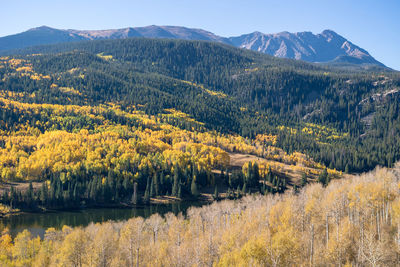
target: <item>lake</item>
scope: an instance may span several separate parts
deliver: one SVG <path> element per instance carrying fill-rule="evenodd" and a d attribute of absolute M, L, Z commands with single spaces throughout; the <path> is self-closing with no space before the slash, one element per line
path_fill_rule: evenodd
<path fill-rule="evenodd" d="M 110 221 L 118 221 L 127 220 L 133 217 L 141 216 L 146 218 L 156 213 L 163 215 L 169 212 L 176 214 L 182 212 L 184 215 L 189 207 L 199 207 L 207 203 L 202 202 L 186 201 L 177 203 L 152 205 L 139 208 L 94 208 L 72 211 L 65 211 L 42 213 L 24 213 L 0 219 L 0 225 L 9 228 L 11 236 L 15 236 L 20 232 L 27 228 L 34 236 L 40 235 L 42 239 L 46 229 L 52 227 L 60 230 L 65 224 L 72 227 L 79 226 L 86 226 L 93 222 L 94 223 Z"/>

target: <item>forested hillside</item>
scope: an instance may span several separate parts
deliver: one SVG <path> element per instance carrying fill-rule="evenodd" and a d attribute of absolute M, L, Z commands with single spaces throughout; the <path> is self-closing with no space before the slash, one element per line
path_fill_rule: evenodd
<path fill-rule="evenodd" d="M 19 51 L 20 56 L 3 57 L 0 70 L 2 91 L 19 94 L 19 101 L 30 103 L 97 105 L 110 102 L 118 103 L 122 109 L 135 105 L 148 114 L 157 115 L 165 109 L 173 108 L 188 114 L 198 121 L 204 123 L 205 129 L 228 133 L 236 133 L 252 139 L 258 134 L 268 134 L 277 135 L 277 145 L 289 153 L 300 151 L 332 168 L 353 172 L 366 171 L 378 165 L 390 166 L 399 159 L 400 151 L 397 145 L 399 136 L 395 134 L 399 129 L 398 103 L 400 76 L 397 72 L 351 72 L 319 66 L 302 62 L 275 58 L 266 55 L 209 42 L 145 39 L 133 39 L 98 41 L 38 47 Z M 20 65 L 15 65 L 12 58 L 18 61 Z"/>
<path fill-rule="evenodd" d="M 0 242 L 0 260 L 2 265 L 9 266 L 307 266 L 323 266 L 327 265 L 344 266 L 397 266 L 399 254 L 400 199 L 399 192 L 399 166 L 392 170 L 380 169 L 356 178 L 335 180 L 325 187 L 320 184 L 312 184 L 307 186 L 297 194 L 288 193 L 283 195 L 249 196 L 237 201 L 224 201 L 200 208 L 189 209 L 187 216 L 167 214 L 164 218 L 157 214 L 145 219 L 140 217 L 121 222 L 109 222 L 74 228 L 64 226 L 62 230 L 48 228 L 44 238 L 34 237 L 26 230 L 20 233 L 14 239 L 4 230 Z"/>
<path fill-rule="evenodd" d="M 45 207 L 52 208 L 76 208 L 85 205 L 98 205 L 124 202 L 138 204 L 143 196 L 143 202 L 149 202 L 150 198 L 165 195 L 176 197 L 197 197 L 201 188 L 209 186 L 228 187 L 228 198 L 234 198 L 253 189 L 264 194 L 282 192 L 290 185 L 303 186 L 310 179 L 322 178 L 321 183 L 327 183 L 327 179 L 339 178 L 342 172 L 328 169 L 324 175 L 324 167 L 301 153 L 288 154 L 275 146 L 277 137 L 273 135 L 257 135 L 254 140 L 235 135 L 206 131 L 204 124 L 175 109 L 164 109 L 162 113 L 152 116 L 146 115 L 132 106 L 123 110 L 116 104 L 93 106 L 83 106 L 44 104 L 31 104 L 0 98 L 4 121 L 1 126 L 0 152 L 1 176 L 3 182 L 28 181 L 43 181 L 42 185 L 37 191 L 31 186 L 23 193 L 12 187 L 3 191 L 2 203 L 12 207 L 25 208 Z M 244 165 L 238 170 L 231 169 L 229 155 L 233 153 L 250 154 L 262 157 L 263 161 L 254 161 Z M 282 165 L 288 166 L 305 177 L 301 183 L 288 180 L 288 176 Z M 138 191 L 134 192 L 134 184 L 136 182 Z"/>

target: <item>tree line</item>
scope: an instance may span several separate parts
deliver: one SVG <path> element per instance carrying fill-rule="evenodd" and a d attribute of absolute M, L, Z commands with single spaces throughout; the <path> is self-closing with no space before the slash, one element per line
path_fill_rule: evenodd
<path fill-rule="evenodd" d="M 399 251 L 400 200 L 398 187 L 399 179 L 399 165 L 393 170 L 379 169 L 355 178 L 332 181 L 325 187 L 318 183 L 309 184 L 297 192 L 288 192 L 284 194 L 249 195 L 237 201 L 225 200 L 198 208 L 189 209 L 186 216 L 167 214 L 163 217 L 157 214 L 146 219 L 139 217 L 120 222 L 107 222 L 72 228 L 65 226 L 61 229 L 48 228 L 43 238 L 35 237 L 27 230 L 22 231 L 13 239 L 5 228 L 0 237 L 0 260 L 3 265 L 10 266 L 177 266 L 278 266 L 307 265 L 311 266 L 328 265 L 397 266 Z"/>

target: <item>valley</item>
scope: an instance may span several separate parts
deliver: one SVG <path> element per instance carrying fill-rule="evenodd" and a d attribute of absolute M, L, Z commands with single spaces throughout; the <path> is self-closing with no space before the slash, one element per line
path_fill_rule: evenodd
<path fill-rule="evenodd" d="M 375 259 L 378 265 L 393 265 L 397 256 L 398 214 L 398 186 L 400 151 L 400 130 L 399 103 L 400 73 L 373 62 L 374 67 L 354 64 L 342 58 L 334 66 L 276 57 L 226 44 L 213 35 L 213 40 L 183 40 L 166 38 L 120 37 L 118 32 L 75 32 L 82 40 L 5 51 L 0 58 L 0 208 L 1 215 L 0 262 L 7 266 L 134 266 L 289 266 L 357 263 L 362 266 Z M 371 63 L 368 53 L 357 46 L 355 53 Z M 71 36 L 53 30 L 68 41 Z M 313 39 L 335 34 L 327 31 Z"/>

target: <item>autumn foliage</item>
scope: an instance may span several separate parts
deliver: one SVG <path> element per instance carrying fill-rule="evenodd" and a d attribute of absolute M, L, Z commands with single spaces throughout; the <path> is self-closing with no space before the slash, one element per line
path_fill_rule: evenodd
<path fill-rule="evenodd" d="M 92 224 L 84 228 L 78 227 L 74 229 L 64 226 L 62 230 L 48 229 L 43 239 L 33 236 L 26 230 L 19 233 L 13 240 L 5 229 L 0 240 L 0 260 L 3 265 L 12 266 L 204 266 L 310 266 L 332 265 L 395 266 L 399 255 L 400 210 L 399 179 L 400 175 L 399 168 L 394 170 L 380 169 L 353 179 L 334 180 L 325 188 L 318 184 L 310 184 L 296 194 L 288 193 L 281 195 L 249 196 L 237 201 L 223 201 L 199 208 L 192 208 L 188 211 L 187 216 L 168 214 L 164 217 L 153 215 L 146 219 L 139 217 L 123 222 L 110 222 L 99 224 Z"/>

